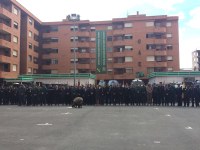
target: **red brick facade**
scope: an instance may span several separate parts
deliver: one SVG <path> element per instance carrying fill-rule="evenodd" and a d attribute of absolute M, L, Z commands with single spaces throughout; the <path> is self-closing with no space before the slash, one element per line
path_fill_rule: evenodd
<path fill-rule="evenodd" d="M 22 6 L 14 0 L 4 0 L 0 2 L 0 34 L 0 78 L 14 78 L 21 74 L 52 73 L 73 73 L 74 65 L 74 58 L 73 47 L 77 50 L 76 54 L 77 62 L 76 68 L 78 73 L 91 73 L 95 74 L 96 68 L 96 56 L 95 51 L 96 45 L 95 41 L 96 37 L 95 31 L 100 30 L 106 31 L 107 35 L 107 74 L 97 74 L 97 80 L 103 79 L 106 80 L 112 79 L 123 80 L 130 80 L 135 78 L 138 72 L 145 73 L 143 78 L 147 78 L 148 73 L 155 71 L 179 71 L 179 48 L 178 25 L 178 17 L 174 16 L 148 16 L 139 14 L 129 16 L 126 18 L 121 18 L 113 19 L 110 21 L 99 21 L 95 22 L 86 20 L 81 20 L 74 23 L 65 19 L 60 22 L 54 22 L 44 23 L 39 20 Z M 18 39 L 17 43 L 12 42 L 15 35 Z M 15 28 L 14 22 L 18 22 L 18 29 Z M 13 50 L 17 51 L 17 56 L 13 56 Z M 18 15 L 15 14 L 14 8 L 18 10 Z M 76 42 L 72 41 L 75 36 Z M 17 65 L 16 70 L 15 69 L 15 64 Z"/>

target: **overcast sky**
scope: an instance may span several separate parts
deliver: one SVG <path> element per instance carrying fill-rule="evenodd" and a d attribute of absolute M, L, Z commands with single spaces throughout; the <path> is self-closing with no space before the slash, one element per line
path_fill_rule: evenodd
<path fill-rule="evenodd" d="M 76 13 L 80 14 L 82 20 L 98 21 L 103 20 L 110 20 L 113 18 L 119 18 L 126 17 L 127 14 L 132 15 L 136 14 L 136 11 L 138 11 L 142 14 L 146 14 L 148 16 L 156 15 L 160 15 L 179 16 L 179 35 L 180 57 L 180 68 L 192 68 L 192 51 L 199 49 L 200 51 L 200 0 L 97 0 L 37 0 L 16 0 L 20 3 L 38 18 L 44 22 L 61 21 L 66 18 L 67 14 Z"/>

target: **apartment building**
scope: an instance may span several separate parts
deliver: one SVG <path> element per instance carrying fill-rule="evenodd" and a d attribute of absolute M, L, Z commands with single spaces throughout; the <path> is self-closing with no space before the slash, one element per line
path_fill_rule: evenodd
<path fill-rule="evenodd" d="M 196 50 L 192 52 L 192 65 L 193 71 L 200 71 L 200 50 Z"/>
<path fill-rule="evenodd" d="M 76 73 L 96 73 L 96 37 L 96 31 L 105 31 L 107 39 L 106 40 L 106 46 L 107 72 L 103 74 L 97 74 L 97 80 L 108 80 L 112 79 L 121 80 L 131 80 L 139 76 L 142 78 L 147 78 L 148 73 L 154 72 L 179 71 L 179 57 L 178 22 L 178 17 L 158 16 L 147 16 L 142 14 L 138 14 L 123 18 L 113 19 L 110 21 L 105 21 L 91 22 L 87 20 L 83 20 L 76 22 L 71 22 L 66 19 L 61 22 L 57 22 L 43 23 L 42 28 L 42 46 L 43 54 L 41 54 L 43 63 L 41 64 L 43 73 L 73 73 L 74 65 L 74 47 L 76 52 Z"/>
<path fill-rule="evenodd" d="M 64 19 L 58 22 L 42 22 L 38 19 L 22 6 L 14 0 L 4 0 L 1 2 L 1 11 L 0 16 L 1 20 L 0 33 L 6 36 L 1 36 L 0 43 L 1 52 L 0 55 L 1 64 L 0 71 L 1 78 L 6 78 L 9 76 L 5 76 L 5 72 L 11 75 L 8 77 L 15 77 L 19 74 L 38 74 L 36 73 L 49 74 L 74 73 L 74 62 L 76 62 L 76 73 L 91 73 L 97 75 L 97 80 L 107 80 L 114 79 L 122 81 L 128 81 L 138 77 L 146 79 L 148 74 L 152 72 L 156 72 L 179 71 L 179 48 L 178 25 L 178 17 L 174 16 L 168 16 L 164 15 L 158 16 L 147 16 L 143 14 L 130 15 L 125 18 L 116 18 L 109 21 L 96 21 L 82 20 L 74 22 Z M 104 73 L 97 73 L 96 66 L 97 52 L 98 48 L 97 45 L 98 40 L 97 35 L 97 31 L 103 31 L 106 36 L 106 38 L 104 42 L 106 50 L 104 59 L 106 59 L 106 68 Z M 11 38 L 16 40 L 15 35 L 17 38 L 19 43 L 14 43 Z M 17 22 L 18 29 L 15 30 L 14 23 Z M 16 8 L 19 15 L 14 14 Z M 11 53 L 17 54 L 18 57 L 11 55 Z M 10 46 L 4 43 L 2 42 L 8 42 Z M 10 55 L 5 54 L 10 51 Z M 5 60 L 3 57 L 10 58 Z"/>
<path fill-rule="evenodd" d="M 1 0 L 0 3 L 0 78 L 17 78 L 19 74 L 38 73 L 38 61 L 39 39 L 39 30 L 41 22 L 25 8 L 14 0 Z"/>

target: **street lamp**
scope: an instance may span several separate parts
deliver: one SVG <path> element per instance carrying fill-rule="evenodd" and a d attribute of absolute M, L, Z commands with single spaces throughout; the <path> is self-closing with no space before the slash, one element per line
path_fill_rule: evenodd
<path fill-rule="evenodd" d="M 75 39 L 76 41 L 75 36 L 75 25 L 77 21 L 80 21 L 80 15 L 76 14 L 71 14 L 67 16 L 68 21 L 72 21 L 73 23 L 73 46 L 74 60 L 74 88 L 76 84 L 76 43 Z"/>

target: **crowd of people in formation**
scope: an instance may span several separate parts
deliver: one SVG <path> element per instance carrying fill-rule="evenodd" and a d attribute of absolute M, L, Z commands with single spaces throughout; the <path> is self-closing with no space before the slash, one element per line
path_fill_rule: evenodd
<path fill-rule="evenodd" d="M 84 101 L 84 105 L 110 105 L 141 106 L 152 106 L 150 105 L 159 106 L 176 106 L 195 107 L 199 107 L 200 101 L 200 87 L 191 85 L 192 86 L 184 86 L 182 87 L 179 85 L 176 87 L 170 84 L 165 85 L 161 84 L 149 84 L 145 86 L 136 86 L 134 87 L 126 85 L 127 86 L 105 86 L 105 87 L 89 85 L 85 86 L 79 86 L 75 87 L 66 85 L 40 85 L 30 84 L 22 85 L 24 84 L 14 85 L 0 85 L 0 105 L 38 106 L 49 105 L 71 105 L 72 101 L 75 97 L 79 96 L 83 97 Z"/>

